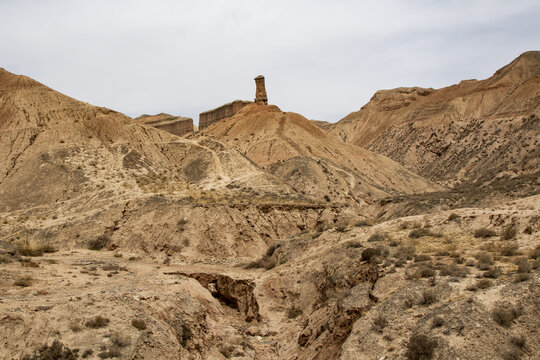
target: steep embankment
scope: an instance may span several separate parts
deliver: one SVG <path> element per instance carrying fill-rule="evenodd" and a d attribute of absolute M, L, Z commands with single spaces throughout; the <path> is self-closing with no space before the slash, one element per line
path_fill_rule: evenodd
<path fill-rule="evenodd" d="M 539 167 L 540 109 L 540 51 L 531 51 L 523 54 L 489 78 L 481 81 L 467 80 L 455 85 L 437 90 L 414 87 L 378 91 L 367 104 L 358 111 L 350 114 L 331 127 L 330 133 L 340 136 L 344 141 L 361 146 L 389 157 L 415 172 L 442 184 L 454 184 L 462 182 L 488 181 L 498 176 L 517 176 L 537 171 Z"/>
<path fill-rule="evenodd" d="M 197 137 L 207 136 L 229 144 L 258 164 L 269 169 L 272 173 L 285 180 L 299 190 L 312 196 L 339 199 L 354 199 L 358 201 L 374 199 L 394 193 L 415 193 L 433 190 L 437 187 L 387 158 L 353 145 L 343 143 L 340 139 L 329 135 L 299 114 L 281 111 L 278 107 L 253 104 L 245 107 L 232 117 L 218 122 L 201 132 Z"/>

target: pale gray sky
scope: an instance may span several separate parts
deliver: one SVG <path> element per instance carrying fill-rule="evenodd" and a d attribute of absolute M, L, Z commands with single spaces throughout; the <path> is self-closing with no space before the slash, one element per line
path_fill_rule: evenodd
<path fill-rule="evenodd" d="M 254 76 L 265 74 L 269 101 L 287 111 L 298 112 L 309 118 L 334 122 L 365 104 L 376 90 L 405 86 L 443 87 L 470 78 L 486 78 L 524 51 L 540 49 L 540 0 L 388 0 L 384 1 L 322 0 L 209 0 L 205 1 L 161 0 L 0 0 L 0 66 L 12 72 L 29 76 L 59 91 L 83 101 L 117 110 L 131 116 L 162 112 L 193 117 L 197 122 L 199 113 L 235 99 L 253 100 L 254 94 Z"/>

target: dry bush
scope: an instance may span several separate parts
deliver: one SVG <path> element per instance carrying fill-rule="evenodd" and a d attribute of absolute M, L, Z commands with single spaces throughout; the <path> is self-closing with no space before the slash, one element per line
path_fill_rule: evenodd
<path fill-rule="evenodd" d="M 477 265 L 479 270 L 487 270 L 490 266 L 494 264 L 494 261 L 492 255 L 484 252 L 477 255 L 478 264 Z"/>
<path fill-rule="evenodd" d="M 423 262 L 431 260 L 431 256 L 423 254 L 419 254 L 414 256 L 414 261 L 415 263 L 419 262 Z"/>
<path fill-rule="evenodd" d="M 419 270 L 419 276 L 422 278 L 427 278 L 434 277 L 436 274 L 435 270 L 434 270 L 430 268 L 423 268 Z"/>
<path fill-rule="evenodd" d="M 501 238 L 504 240 L 509 240 L 515 238 L 517 234 L 517 226 L 514 224 L 508 224 L 503 230 L 501 234 Z"/>
<path fill-rule="evenodd" d="M 381 232 L 377 232 L 373 234 L 366 240 L 369 242 L 377 242 L 386 240 L 390 237 L 389 236 L 387 233 Z"/>
<path fill-rule="evenodd" d="M 456 220 L 460 218 L 459 215 L 455 214 L 457 213 L 454 213 L 450 214 L 447 220 L 447 221 L 451 221 Z"/>
<path fill-rule="evenodd" d="M 75 319 L 70 322 L 69 327 L 73 332 L 78 332 L 82 330 L 82 327 L 79 320 L 77 319 Z"/>
<path fill-rule="evenodd" d="M 346 245 L 347 248 L 362 248 L 363 246 L 361 242 L 357 241 L 349 241 Z"/>
<path fill-rule="evenodd" d="M 87 246 L 89 250 L 100 250 L 109 245 L 110 240 L 109 236 L 105 235 L 101 235 L 94 239 L 89 241 Z"/>
<path fill-rule="evenodd" d="M 532 268 L 531 264 L 527 261 L 527 259 L 522 257 L 515 260 L 515 264 L 517 265 L 517 272 L 520 273 L 528 273 L 530 272 Z"/>
<path fill-rule="evenodd" d="M 525 273 L 519 273 L 518 275 L 517 273 L 514 279 L 514 282 L 517 283 L 518 283 L 530 280 L 531 278 L 531 276 L 529 274 Z"/>
<path fill-rule="evenodd" d="M 379 333 L 383 333 L 383 329 L 388 325 L 388 322 L 386 318 L 382 314 L 378 314 L 373 320 L 372 326 L 372 330 Z"/>
<path fill-rule="evenodd" d="M 484 278 L 488 278 L 497 279 L 502 273 L 502 271 L 500 267 L 497 267 L 493 266 L 482 274 L 482 275 Z"/>
<path fill-rule="evenodd" d="M 426 228 L 417 228 L 412 230 L 411 230 L 409 234 L 409 238 L 418 238 L 427 236 L 438 237 L 442 237 L 443 235 L 439 233 L 432 232 L 430 229 Z"/>
<path fill-rule="evenodd" d="M 521 356 L 521 352 L 519 349 L 513 348 L 503 353 L 502 358 L 504 360 L 520 360 L 522 355 Z"/>
<path fill-rule="evenodd" d="M 515 319 L 520 315 L 519 309 L 510 304 L 499 304 L 494 307 L 491 312 L 493 320 L 503 327 L 510 327 Z"/>
<path fill-rule="evenodd" d="M 524 335 L 522 334 L 518 335 L 515 335 L 510 338 L 510 341 L 512 345 L 518 348 L 523 349 L 526 347 L 526 339 Z"/>
<path fill-rule="evenodd" d="M 288 308 L 286 313 L 288 318 L 291 319 L 293 319 L 303 314 L 302 310 L 295 305 L 292 305 L 292 306 Z"/>
<path fill-rule="evenodd" d="M 412 245 L 401 245 L 396 248 L 394 255 L 394 257 L 399 259 L 406 260 L 412 260 L 416 253 L 416 248 Z"/>
<path fill-rule="evenodd" d="M 370 262 L 376 257 L 380 256 L 382 252 L 381 251 L 380 249 L 376 248 L 366 248 L 366 249 L 362 251 L 361 258 L 363 261 L 367 261 Z"/>
<path fill-rule="evenodd" d="M 523 233 L 530 235 L 533 233 L 533 230 L 531 226 L 529 225 L 524 229 Z"/>
<path fill-rule="evenodd" d="M 134 327 L 139 330 L 145 330 L 147 327 L 146 323 L 144 320 L 140 319 L 132 319 L 131 323 L 133 327 Z"/>
<path fill-rule="evenodd" d="M 533 259 L 540 259 L 540 245 L 538 246 L 536 246 L 536 248 L 532 250 L 531 250 L 530 254 L 530 258 Z"/>
<path fill-rule="evenodd" d="M 219 350 L 220 352 L 224 357 L 228 359 L 232 357 L 234 353 L 235 348 L 231 345 L 223 345 Z"/>
<path fill-rule="evenodd" d="M 183 232 L 185 229 L 185 225 L 189 222 L 186 219 L 182 218 L 177 221 L 177 231 L 179 232 Z"/>
<path fill-rule="evenodd" d="M 31 286 L 33 281 L 32 277 L 30 276 L 21 276 L 16 279 L 14 283 L 15 286 L 26 287 Z"/>
<path fill-rule="evenodd" d="M 428 360 L 433 358 L 434 352 L 438 345 L 436 340 L 426 335 L 422 334 L 412 334 L 408 342 L 406 355 L 408 360 Z"/>
<path fill-rule="evenodd" d="M 441 317 L 437 316 L 439 317 L 435 317 L 432 321 L 432 328 L 436 328 L 441 327 L 445 324 L 445 320 Z"/>
<path fill-rule="evenodd" d="M 76 360 L 78 357 L 78 350 L 72 350 L 67 347 L 61 343 L 57 339 L 49 346 L 46 344 L 41 347 L 31 355 L 22 356 L 22 360 Z"/>
<path fill-rule="evenodd" d="M 443 265 L 440 270 L 440 275 L 443 276 L 465 277 L 467 277 L 468 273 L 469 273 L 469 269 L 465 267 L 461 267 L 455 264 L 449 264 L 447 265 Z"/>
<path fill-rule="evenodd" d="M 508 257 L 517 255 L 519 248 L 518 244 L 516 243 L 512 244 L 510 244 L 502 246 L 500 249 L 500 255 Z"/>
<path fill-rule="evenodd" d="M 108 326 L 108 324 L 110 320 L 107 318 L 103 317 L 99 315 L 93 318 L 86 321 L 85 325 L 89 328 L 97 329 L 98 328 L 102 328 Z"/>
<path fill-rule="evenodd" d="M 362 227 L 371 226 L 373 225 L 373 221 L 368 219 L 358 220 L 354 225 L 356 227 Z"/>
<path fill-rule="evenodd" d="M 424 290 L 421 295 L 421 296 L 419 304 L 422 305 L 428 306 L 429 305 L 436 303 L 438 300 L 436 293 L 432 290 Z"/>
<path fill-rule="evenodd" d="M 486 238 L 496 236 L 496 232 L 490 229 L 484 227 L 475 230 L 474 235 L 475 238 Z"/>

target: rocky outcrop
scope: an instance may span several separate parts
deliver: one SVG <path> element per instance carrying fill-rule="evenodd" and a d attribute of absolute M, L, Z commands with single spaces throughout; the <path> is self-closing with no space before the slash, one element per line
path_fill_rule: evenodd
<path fill-rule="evenodd" d="M 203 112 L 199 116 L 199 129 L 203 129 L 220 120 L 231 117 L 238 112 L 245 106 L 251 103 L 250 101 L 236 100 L 234 101 L 223 105 L 215 109 Z"/>
<path fill-rule="evenodd" d="M 194 132 L 193 119 L 188 117 L 174 116 L 167 114 L 161 113 L 161 114 L 150 116 L 152 115 L 143 115 L 135 119 L 147 125 L 150 125 L 154 127 L 168 132 L 178 136 L 183 136 Z"/>
<path fill-rule="evenodd" d="M 234 279 L 225 275 L 217 273 L 197 273 L 176 272 L 168 274 L 188 276 L 195 279 L 213 295 L 217 299 L 224 304 L 237 310 L 245 316 L 245 320 L 249 322 L 254 320 L 258 321 L 262 318 L 259 313 L 259 306 L 256 298 L 253 293 L 255 286 L 253 281 L 246 279 Z"/>
<path fill-rule="evenodd" d="M 359 110 L 348 115 L 330 128 L 329 132 L 339 136 L 344 140 L 389 157 L 415 172 L 445 185 L 451 185 L 464 182 L 487 181 L 497 176 L 510 175 L 514 176 L 535 171 L 539 165 L 538 149 L 540 105 L 540 51 L 532 51 L 523 54 L 486 80 L 466 80 L 454 85 L 437 90 L 414 87 L 377 91 L 370 101 Z"/>

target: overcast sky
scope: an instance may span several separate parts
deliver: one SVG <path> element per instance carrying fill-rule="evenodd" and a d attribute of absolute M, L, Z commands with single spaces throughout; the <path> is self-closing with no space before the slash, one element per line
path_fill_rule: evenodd
<path fill-rule="evenodd" d="M 199 113 L 236 99 L 254 100 L 254 76 L 265 75 L 269 102 L 280 106 L 282 110 L 298 112 L 309 118 L 334 122 L 365 104 L 376 90 L 403 86 L 444 87 L 466 79 L 487 77 L 525 51 L 540 49 L 540 0 L 388 0 L 384 1 L 322 0 L 214 0 L 200 1 L 147 0 L 88 0 L 0 0 L 0 66 L 12 72 L 29 76 L 59 91 L 83 101 L 117 110 L 130 116 L 163 112 L 192 117 L 197 122 Z"/>

